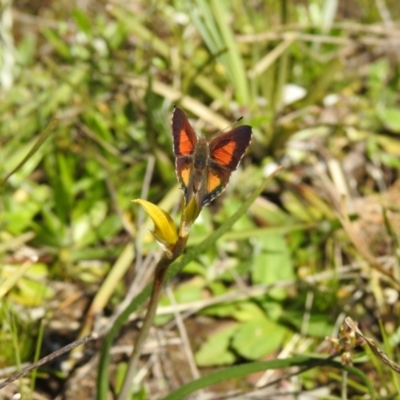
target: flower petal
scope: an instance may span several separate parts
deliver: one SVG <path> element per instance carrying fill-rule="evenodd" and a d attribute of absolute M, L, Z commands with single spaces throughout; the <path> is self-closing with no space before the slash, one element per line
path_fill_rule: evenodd
<path fill-rule="evenodd" d="M 165 211 L 156 205 L 152 203 L 142 199 L 137 199 L 133 201 L 141 205 L 152 220 L 155 226 L 154 234 L 157 240 L 162 243 L 166 245 L 172 245 L 177 242 L 178 238 L 177 230 L 175 224 L 169 214 Z"/>

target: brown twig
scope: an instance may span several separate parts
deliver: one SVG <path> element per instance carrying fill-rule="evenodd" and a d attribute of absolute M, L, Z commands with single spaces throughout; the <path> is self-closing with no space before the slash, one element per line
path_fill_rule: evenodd
<path fill-rule="evenodd" d="M 47 356 L 44 357 L 38 361 L 21 370 L 19 373 L 14 374 L 4 381 L 0 383 L 0 389 L 1 389 L 23 376 L 29 372 L 41 366 L 59 356 L 69 351 L 78 346 L 88 342 L 92 340 L 97 339 L 98 335 L 96 333 L 92 333 L 85 337 L 75 341 L 65 346 L 60 349 L 55 351 Z"/>

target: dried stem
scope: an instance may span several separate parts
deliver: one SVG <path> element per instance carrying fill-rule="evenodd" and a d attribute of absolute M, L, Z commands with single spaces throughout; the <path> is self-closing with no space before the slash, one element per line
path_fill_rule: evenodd
<path fill-rule="evenodd" d="M 1 389 L 23 376 L 27 373 L 35 369 L 48 362 L 74 348 L 87 342 L 91 340 L 97 339 L 98 336 L 95 332 L 85 337 L 75 341 L 50 354 L 50 355 L 44 357 L 38 361 L 28 366 L 19 372 L 14 374 L 4 381 L 0 383 L 0 389 Z"/>

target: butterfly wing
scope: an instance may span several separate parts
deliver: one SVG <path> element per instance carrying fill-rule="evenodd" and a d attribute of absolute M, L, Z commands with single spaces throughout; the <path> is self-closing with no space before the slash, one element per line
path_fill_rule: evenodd
<path fill-rule="evenodd" d="M 174 151 L 175 157 L 192 156 L 197 142 L 197 136 L 183 111 L 179 108 L 175 108 L 172 117 L 172 131 L 174 142 Z"/>
<path fill-rule="evenodd" d="M 212 140 L 209 145 L 210 153 L 210 158 L 216 163 L 226 168 L 231 172 L 235 170 L 239 164 L 245 152 L 251 141 L 252 129 L 249 125 L 243 125 L 232 130 L 224 134 L 218 136 Z"/>
<path fill-rule="evenodd" d="M 198 193 L 199 201 L 202 207 L 208 204 L 224 190 L 229 181 L 231 174 L 237 167 L 251 141 L 252 129 L 249 125 L 244 125 L 234 129 L 229 132 L 220 135 L 213 139 L 209 144 L 210 156 L 209 165 L 207 171 L 206 184 L 203 191 Z"/>
<path fill-rule="evenodd" d="M 175 108 L 172 117 L 172 129 L 174 153 L 176 160 L 175 167 L 176 165 L 176 174 L 179 181 L 184 192 L 185 200 L 187 205 L 193 195 L 193 186 L 192 182 L 193 176 L 193 156 L 197 142 L 197 136 L 183 111 L 179 108 Z"/>
<path fill-rule="evenodd" d="M 197 201 L 200 209 L 208 204 L 221 193 L 225 188 L 228 182 L 229 182 L 230 172 L 226 169 L 217 165 L 210 165 L 207 169 L 203 184 L 197 194 Z"/>

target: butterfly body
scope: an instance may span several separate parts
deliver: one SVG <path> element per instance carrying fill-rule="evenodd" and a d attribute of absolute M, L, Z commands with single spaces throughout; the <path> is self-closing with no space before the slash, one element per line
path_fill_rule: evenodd
<path fill-rule="evenodd" d="M 184 192 L 185 202 L 187 205 L 194 196 L 199 209 L 208 204 L 224 190 L 229 180 L 231 174 L 237 167 L 241 159 L 251 140 L 251 127 L 246 125 L 241 126 L 220 135 L 216 137 L 209 142 L 203 137 L 197 137 L 186 116 L 182 110 L 175 108 L 172 118 L 172 127 L 174 143 L 174 152 L 176 159 L 176 173 L 179 181 Z"/>

